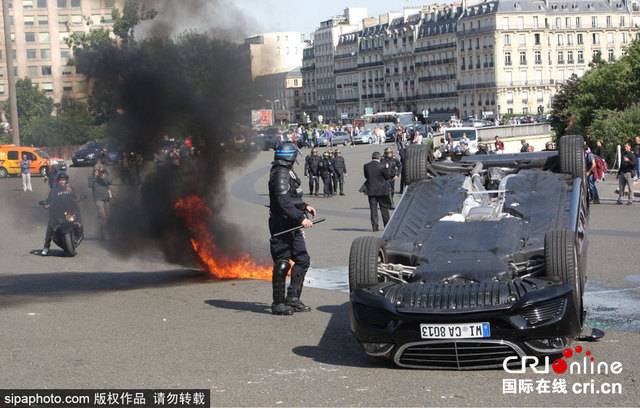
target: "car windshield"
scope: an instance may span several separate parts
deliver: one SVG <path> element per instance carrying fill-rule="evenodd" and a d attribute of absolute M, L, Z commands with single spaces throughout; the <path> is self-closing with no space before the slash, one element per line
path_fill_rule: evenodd
<path fill-rule="evenodd" d="M 448 139 L 449 133 L 452 137 L 453 141 L 459 141 L 462 139 L 464 134 L 466 133 L 468 139 L 471 140 L 476 140 L 476 134 L 475 130 L 471 129 L 471 130 L 467 129 L 463 130 L 459 129 L 451 128 L 446 130 L 446 136 Z"/>
<path fill-rule="evenodd" d="M 50 157 L 45 151 L 41 150 L 36 150 L 36 152 L 40 157 L 45 159 L 49 159 Z"/>
<path fill-rule="evenodd" d="M 102 148 L 103 143 L 99 142 L 92 141 L 84 144 L 81 148 L 81 150 L 98 150 Z"/>

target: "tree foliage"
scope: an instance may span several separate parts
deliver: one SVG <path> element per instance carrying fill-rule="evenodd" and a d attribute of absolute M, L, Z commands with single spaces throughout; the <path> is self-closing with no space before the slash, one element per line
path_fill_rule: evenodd
<path fill-rule="evenodd" d="M 17 110 L 20 128 L 21 127 L 33 118 L 51 115 L 53 108 L 53 100 L 46 96 L 45 90 L 40 90 L 37 85 L 32 84 L 31 79 L 27 77 L 23 79 L 18 79 L 16 82 L 16 90 Z"/>
<path fill-rule="evenodd" d="M 637 135 L 640 127 L 640 118 L 638 114 L 638 104 L 640 100 L 640 42 L 636 40 L 627 48 L 626 53 L 618 60 L 609 63 L 599 58 L 594 59 L 591 70 L 580 78 L 573 77 L 563 85 L 554 100 L 552 125 L 557 138 L 568 133 L 586 135 L 592 139 L 603 140 L 607 154 L 612 154 L 617 144 L 621 144 Z"/>

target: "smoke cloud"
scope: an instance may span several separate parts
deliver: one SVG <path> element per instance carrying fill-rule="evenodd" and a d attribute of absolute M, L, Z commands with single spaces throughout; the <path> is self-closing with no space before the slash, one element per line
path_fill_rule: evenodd
<path fill-rule="evenodd" d="M 116 90 L 122 111 L 119 121 L 109 129 L 110 138 L 117 140 L 124 151 L 141 153 L 146 160 L 151 160 L 164 134 L 179 140 L 191 136 L 200 153 L 193 160 L 182 160 L 179 174 L 170 166 L 146 174 L 142 185 L 128 187 L 113 204 L 110 220 L 112 236 L 109 246 L 115 253 L 125 256 L 158 247 L 170 262 L 190 262 L 191 251 L 190 235 L 184 221 L 177 217 L 174 207 L 179 199 L 195 194 L 202 198 L 214 212 L 208 229 L 213 232 L 216 246 L 225 253 L 232 254 L 245 249 L 236 247 L 236 243 L 248 241 L 235 225 L 228 222 L 220 216 L 226 204 L 224 173 L 244 165 L 254 158 L 255 154 L 224 152 L 221 143 L 229 143 L 239 123 L 247 123 L 249 119 L 248 103 L 252 94 L 249 55 L 242 45 L 242 16 L 237 15 L 229 2 L 197 0 L 181 2 L 166 0 L 140 2 L 158 11 L 158 17 L 144 25 L 144 45 L 128 52 L 124 57 L 104 58 L 105 69 L 120 73 L 120 82 Z M 208 39 L 192 32 L 174 40 L 166 38 L 188 23 L 200 24 L 199 31 L 208 35 Z M 233 22 L 234 27 L 225 26 L 224 21 Z"/>

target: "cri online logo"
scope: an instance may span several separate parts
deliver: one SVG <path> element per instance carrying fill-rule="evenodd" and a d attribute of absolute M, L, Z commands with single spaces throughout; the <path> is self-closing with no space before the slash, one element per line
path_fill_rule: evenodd
<path fill-rule="evenodd" d="M 622 371 L 622 363 L 617 361 L 610 364 L 603 361 L 596 363 L 591 351 L 587 350 L 584 354 L 582 346 L 577 346 L 572 350 L 570 347 L 563 350 L 562 357 L 555 360 L 551 366 L 552 370 L 557 374 L 563 374 L 567 373 L 572 374 L 620 374 Z M 525 373 L 527 365 L 531 368 L 534 373 L 543 374 L 549 373 L 549 356 L 544 357 L 544 364 L 539 368 L 540 360 L 534 356 L 525 356 L 521 357 L 521 367 L 515 368 L 510 368 L 509 365 L 512 361 L 519 359 L 520 357 L 513 356 L 506 358 L 503 362 L 503 367 L 506 372 L 511 373 Z"/>

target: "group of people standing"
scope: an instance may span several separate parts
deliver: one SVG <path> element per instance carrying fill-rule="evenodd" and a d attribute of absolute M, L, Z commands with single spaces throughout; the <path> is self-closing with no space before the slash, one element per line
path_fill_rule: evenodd
<path fill-rule="evenodd" d="M 323 197 L 328 198 L 338 194 L 344 197 L 344 184 L 347 173 L 346 163 L 340 149 L 326 151 L 320 157 L 317 148 L 312 148 L 311 152 L 305 159 L 304 175 L 308 178 L 310 195 L 319 196 L 319 180 L 321 179 L 323 183 Z"/>

